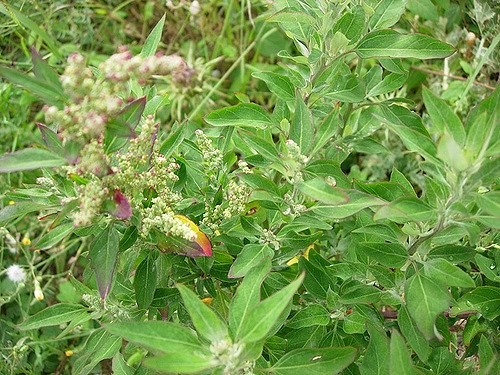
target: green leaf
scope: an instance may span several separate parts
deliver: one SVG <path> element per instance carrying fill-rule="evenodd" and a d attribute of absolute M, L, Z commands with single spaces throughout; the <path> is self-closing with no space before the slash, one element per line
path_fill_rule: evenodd
<path fill-rule="evenodd" d="M 36 248 L 40 250 L 44 250 L 48 249 L 52 247 L 65 238 L 69 237 L 72 232 L 73 232 L 75 228 L 73 222 L 68 222 L 70 223 L 65 223 L 60 225 L 56 227 L 44 234 L 36 244 Z"/>
<path fill-rule="evenodd" d="M 379 116 L 375 114 L 375 116 L 388 126 L 387 127 L 399 136 L 408 150 L 417 152 L 430 161 L 439 162 L 435 157 L 436 153 L 436 147 L 434 143 L 426 129 L 423 125 L 420 117 L 416 115 L 407 109 L 399 106 L 394 105 L 390 107 L 385 106 L 381 106 L 383 116 Z"/>
<path fill-rule="evenodd" d="M 438 21 L 439 17 L 439 13 L 437 8 L 431 0 L 407 0 L 406 8 L 416 15 L 420 16 L 424 19 L 435 21 Z"/>
<path fill-rule="evenodd" d="M 375 220 L 388 219 L 397 223 L 404 223 L 412 221 L 417 221 L 415 222 L 433 220 L 436 218 L 437 214 L 436 210 L 432 208 L 418 198 L 402 198 L 388 204 L 388 205 L 381 207 L 375 214 L 373 218 Z"/>
<path fill-rule="evenodd" d="M 349 287 L 344 290 L 341 295 L 340 302 L 347 305 L 362 303 L 372 303 L 377 302 L 380 298 L 382 291 L 379 289 L 371 285 L 367 285 L 359 283 Z"/>
<path fill-rule="evenodd" d="M 427 339 L 433 338 L 436 332 L 435 323 L 436 317 L 443 312 L 448 309 L 450 296 L 444 287 L 436 283 L 430 278 L 419 273 L 417 273 L 407 280 L 405 288 L 405 298 L 407 307 L 411 317 L 414 319 L 419 329 Z"/>
<path fill-rule="evenodd" d="M 162 34 L 166 16 L 166 14 L 165 13 L 161 19 L 158 22 L 148 36 L 144 44 L 140 54 L 142 57 L 146 57 L 151 56 L 155 54 L 161 39 Z"/>
<path fill-rule="evenodd" d="M 217 314 L 204 303 L 200 299 L 195 293 L 185 286 L 177 283 L 177 288 L 181 294 L 185 307 L 189 314 L 198 333 L 212 342 L 216 342 L 225 339 L 228 333 L 226 325 Z"/>
<path fill-rule="evenodd" d="M 401 267 L 405 264 L 408 259 L 408 253 L 404 246 L 398 243 L 372 242 L 362 242 L 357 245 L 356 249 L 358 250 L 367 256 L 375 260 L 379 263 L 385 266 L 393 268 L 397 268 Z"/>
<path fill-rule="evenodd" d="M 119 233 L 111 222 L 94 240 L 90 248 L 89 254 L 96 276 L 98 288 L 102 299 L 106 298 L 110 291 L 112 286 L 114 272 L 117 260 L 119 249 Z"/>
<path fill-rule="evenodd" d="M 333 205 L 319 204 L 310 208 L 315 213 L 323 217 L 330 219 L 342 219 L 352 215 L 367 207 L 379 206 L 385 204 L 384 200 L 353 190 L 343 190 L 349 195 L 349 200 L 347 203 L 339 205 Z"/>
<path fill-rule="evenodd" d="M 384 331 L 383 331 L 372 324 L 368 324 L 368 331 L 370 335 L 370 341 L 367 348 L 360 367 L 360 371 L 362 375 L 385 375 L 389 374 L 389 340 Z"/>
<path fill-rule="evenodd" d="M 69 321 L 80 316 L 86 310 L 84 306 L 73 304 L 62 303 L 60 304 L 56 304 L 45 309 L 29 317 L 17 327 L 22 330 L 35 330 L 44 327 L 58 325 Z"/>
<path fill-rule="evenodd" d="M 427 276 L 432 279 L 438 281 L 444 285 L 449 286 L 454 286 L 458 287 L 471 288 L 475 287 L 475 284 L 473 280 L 467 273 L 463 271 L 458 267 L 450 263 L 446 260 L 441 258 L 429 260 L 424 263 L 424 271 Z"/>
<path fill-rule="evenodd" d="M 409 75 L 404 74 L 391 73 L 384 77 L 384 78 L 381 82 L 377 84 L 372 88 L 370 89 L 366 95 L 368 97 L 376 96 L 386 94 L 390 92 L 395 91 L 404 85 Z"/>
<path fill-rule="evenodd" d="M 339 31 L 352 43 L 354 43 L 358 41 L 363 31 L 365 23 L 365 16 L 364 11 L 362 6 L 355 6 L 352 11 L 344 13 L 342 17 L 336 22 L 331 31 L 332 35 Z"/>
<path fill-rule="evenodd" d="M 494 260 L 484 256 L 480 254 L 476 254 L 474 258 L 477 265 L 484 276 L 492 281 L 496 282 L 500 282 L 500 277 L 499 268 Z"/>
<path fill-rule="evenodd" d="M 487 213 L 498 217 L 500 214 L 500 191 L 491 191 L 485 194 L 479 194 L 475 196 L 475 201 L 479 208 Z"/>
<path fill-rule="evenodd" d="M 430 346 L 422 334 L 418 329 L 415 323 L 410 316 L 408 311 L 405 305 L 402 305 L 398 312 L 398 316 L 397 321 L 401 332 L 404 336 L 411 347 L 417 354 L 420 359 L 425 363 L 429 357 L 431 350 Z"/>
<path fill-rule="evenodd" d="M 179 374 L 190 374 L 197 373 L 209 369 L 215 366 L 210 362 L 211 357 L 203 355 L 197 352 L 191 352 L 189 353 L 170 353 L 146 359 L 144 363 L 147 367 L 159 372 L 166 373 L 164 372 Z"/>
<path fill-rule="evenodd" d="M 107 324 L 106 329 L 110 332 L 138 345 L 140 345 L 155 351 L 161 352 L 178 353 L 203 352 L 204 350 L 194 331 L 188 328 L 175 323 L 159 321 L 149 321 L 145 322 L 124 322 Z"/>
<path fill-rule="evenodd" d="M 137 268 L 135 276 L 133 286 L 134 284 L 135 295 L 138 307 L 141 309 L 147 309 L 150 305 L 154 297 L 155 290 L 157 285 L 157 276 L 156 259 L 150 255 L 141 262 Z"/>
<path fill-rule="evenodd" d="M 371 30 L 388 28 L 396 24 L 403 13 L 405 9 L 406 0 L 381 0 L 377 5 L 374 10 L 374 12 L 369 21 L 369 25 Z"/>
<path fill-rule="evenodd" d="M 263 259 L 267 258 L 272 259 L 274 255 L 274 251 L 266 244 L 246 244 L 238 255 L 236 259 L 231 266 L 228 275 L 229 278 L 239 278 L 245 276 L 249 271 L 252 268 L 259 264 Z"/>
<path fill-rule="evenodd" d="M 247 272 L 247 273 L 239 287 L 238 287 L 229 307 L 229 319 L 228 317 L 229 326 L 234 337 L 238 336 L 239 333 L 244 322 L 248 317 L 250 310 L 260 302 L 260 291 L 261 285 L 264 279 L 269 272 L 271 267 L 271 260 L 267 258 Z"/>
<path fill-rule="evenodd" d="M 474 248 L 465 246 L 457 245 L 443 245 L 435 248 L 430 251 L 427 255 L 429 259 L 433 259 L 442 258 L 447 259 L 449 262 L 457 264 L 458 263 L 465 263 L 473 259 L 476 252 L 475 252 Z"/>
<path fill-rule="evenodd" d="M 112 370 L 114 375 L 134 375 L 135 370 L 134 368 L 129 366 L 125 361 L 122 354 L 118 353 L 113 357 L 112 362 Z"/>
<path fill-rule="evenodd" d="M 316 326 L 318 325 L 323 326 L 327 325 L 330 321 L 330 313 L 326 308 L 321 305 L 317 304 L 312 304 L 300 310 L 286 323 L 286 327 L 293 329 L 298 329 L 311 326 Z"/>
<path fill-rule="evenodd" d="M 243 103 L 235 106 L 223 108 L 212 112 L 205 117 L 205 121 L 212 126 L 223 126 L 246 127 L 251 127 L 261 129 L 271 128 L 274 124 L 273 120 L 269 114 L 257 104 L 251 103 Z"/>
<path fill-rule="evenodd" d="M 73 368 L 74 373 L 85 375 L 89 374 L 96 366 L 100 362 L 104 359 L 112 358 L 119 350 L 122 344 L 121 338 L 113 335 L 103 329 L 98 329 L 92 333 L 86 341 L 84 349 L 79 351 L 78 357 L 74 363 Z"/>
<path fill-rule="evenodd" d="M 498 353 L 493 348 L 488 341 L 488 339 L 483 335 L 481 335 L 479 346 L 479 366 L 480 370 L 479 374 L 482 375 L 494 374 L 500 372 L 500 362 L 498 361 L 499 357 Z"/>
<path fill-rule="evenodd" d="M 394 375 L 411 375 L 416 373 L 412 365 L 410 354 L 401 335 L 395 330 L 393 330 L 391 335 L 390 344 L 390 355 L 389 374 Z"/>
<path fill-rule="evenodd" d="M 313 31 L 313 27 L 315 22 L 315 18 L 303 12 L 290 11 L 286 10 L 277 13 L 268 18 L 267 21 L 270 22 L 278 23 L 285 32 L 289 37 L 296 38 L 303 42 L 307 42 L 309 39 Z"/>
<path fill-rule="evenodd" d="M 280 290 L 264 300 L 252 309 L 247 318 L 243 323 L 237 339 L 245 343 L 257 342 L 265 338 L 276 324 L 281 315 L 288 305 L 304 279 L 304 275 L 302 274 L 295 280 Z"/>
<path fill-rule="evenodd" d="M 14 172 L 44 168 L 58 167 L 67 164 L 66 159 L 61 156 L 46 150 L 35 148 L 27 148 L 22 150 L 0 156 L 0 173 Z"/>
<path fill-rule="evenodd" d="M 259 72 L 253 72 L 252 76 L 261 80 L 265 82 L 271 92 L 275 94 L 279 98 L 280 98 L 286 101 L 290 101 L 294 100 L 295 96 L 295 88 L 288 77 L 283 75 L 271 72 L 266 72 L 263 71 Z"/>
<path fill-rule="evenodd" d="M 399 171 L 395 168 L 393 167 L 391 174 L 390 181 L 393 182 L 397 183 L 403 187 L 409 194 L 415 197 L 417 196 L 412 185 L 404 175 L 404 174 Z"/>
<path fill-rule="evenodd" d="M 129 103 L 113 118 L 107 122 L 106 127 L 105 139 L 104 142 L 106 146 L 106 151 L 109 153 L 119 150 L 125 144 L 126 140 L 135 137 L 136 135 L 135 129 L 139 123 L 146 104 L 146 97 L 144 96 Z"/>
<path fill-rule="evenodd" d="M 307 374 L 314 375 L 335 374 L 339 373 L 353 362 L 358 351 L 352 347 L 340 347 L 338 348 L 330 347 L 328 348 L 305 348 L 297 349 L 287 353 L 276 362 L 270 369 L 273 374 L 280 375 L 300 375 Z"/>
<path fill-rule="evenodd" d="M 304 286 L 309 293 L 318 298 L 323 299 L 327 297 L 329 287 L 332 291 L 334 286 L 334 281 L 327 272 L 324 267 L 317 267 L 312 263 L 303 257 L 299 257 L 299 263 L 300 269 L 305 272 Z"/>
<path fill-rule="evenodd" d="M 159 149 L 159 151 L 165 158 L 169 158 L 182 142 L 184 140 L 186 127 L 179 125 L 177 129 L 173 131 L 169 134 L 167 139 L 163 142 Z"/>
<path fill-rule="evenodd" d="M 21 217 L 29 213 L 39 210 L 47 206 L 42 205 L 29 201 L 23 202 L 17 202 L 12 205 L 8 205 L 0 209 L 0 226 L 3 226 L 9 222 L 13 220 Z"/>
<path fill-rule="evenodd" d="M 466 294 L 462 296 L 459 300 L 459 302 L 465 302 L 468 306 L 473 307 L 478 309 L 479 311 L 486 319 L 491 320 L 496 319 L 500 314 L 500 288 L 492 286 L 481 286 Z"/>
<path fill-rule="evenodd" d="M 60 97 L 64 96 L 64 90 L 58 75 L 48 64 L 42 57 L 38 51 L 33 47 L 31 49 L 31 54 L 33 66 L 33 71 L 37 79 L 46 83 L 50 85 L 54 90 L 58 92 Z"/>
<path fill-rule="evenodd" d="M 335 134 L 339 127 L 341 123 L 340 116 L 340 106 L 334 106 L 333 110 L 326 116 L 323 119 L 318 126 L 312 152 L 311 150 L 311 155 L 315 154 L 325 146 Z"/>
<path fill-rule="evenodd" d="M 0 66 L 0 75 L 9 81 L 13 83 L 21 86 L 31 93 L 35 95 L 43 101 L 47 103 L 61 108 L 63 104 L 63 98 L 57 90 L 52 85 L 40 80 L 37 78 L 10 68 Z"/>
<path fill-rule="evenodd" d="M 280 158 L 277 150 L 274 144 L 266 139 L 251 133 L 244 132 L 240 132 L 242 138 L 246 144 L 258 154 L 269 160 L 273 162 L 280 162 Z"/>
<path fill-rule="evenodd" d="M 302 154 L 307 156 L 309 148 L 311 148 L 313 139 L 313 131 L 312 114 L 299 93 L 296 94 L 295 111 L 290 127 L 289 138 L 295 142 L 300 148 Z"/>
<path fill-rule="evenodd" d="M 432 59 L 435 58 L 444 58 L 454 53 L 454 48 L 450 45 L 425 35 L 417 34 L 402 35 L 392 30 L 381 30 L 374 31 L 364 36 L 358 44 L 356 48 L 356 53 L 362 58 L 366 59 L 380 57 L 403 58 Z"/>
<path fill-rule="evenodd" d="M 65 150 L 61 141 L 55 132 L 43 124 L 39 123 L 35 123 L 40 131 L 42 138 L 43 142 L 48 149 L 55 154 L 61 155 L 65 154 Z"/>
<path fill-rule="evenodd" d="M 337 204 L 348 203 L 349 199 L 348 195 L 341 189 L 337 189 L 328 184 L 323 178 L 317 177 L 317 178 L 299 183 L 298 188 L 302 193 L 318 201 L 328 204 L 337 205 Z"/>
<path fill-rule="evenodd" d="M 463 125 L 459 118 L 443 99 L 440 98 L 433 94 L 430 90 L 423 86 L 422 94 L 425 106 L 431 118 L 432 124 L 438 134 L 442 133 L 447 130 L 462 150 L 465 144 L 466 136 L 465 130 Z"/>

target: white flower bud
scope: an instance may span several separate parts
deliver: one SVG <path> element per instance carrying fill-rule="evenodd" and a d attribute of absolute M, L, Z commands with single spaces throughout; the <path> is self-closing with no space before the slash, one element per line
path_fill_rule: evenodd
<path fill-rule="evenodd" d="M 196 0 L 195 0 L 191 2 L 189 9 L 190 13 L 194 16 L 198 14 L 201 11 L 201 7 L 198 1 Z"/>
<path fill-rule="evenodd" d="M 26 274 L 25 270 L 18 265 L 17 264 L 13 264 L 7 268 L 7 276 L 11 281 L 15 283 L 19 283 L 24 282 L 26 278 Z"/>
<path fill-rule="evenodd" d="M 43 301 L 44 299 L 44 295 L 39 283 L 39 281 L 35 279 L 34 283 L 35 283 L 34 297 L 39 301 Z"/>

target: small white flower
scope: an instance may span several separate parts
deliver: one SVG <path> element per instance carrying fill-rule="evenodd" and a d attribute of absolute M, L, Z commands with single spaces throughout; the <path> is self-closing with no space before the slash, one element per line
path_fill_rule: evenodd
<path fill-rule="evenodd" d="M 196 0 L 195 0 L 191 2 L 190 7 L 189 9 L 191 14 L 194 16 L 198 14 L 201 10 L 201 7 L 198 1 Z"/>
<path fill-rule="evenodd" d="M 13 264 L 7 268 L 7 276 L 11 281 L 15 283 L 19 283 L 24 282 L 26 278 L 26 274 L 25 270 L 18 265 L 17 264 Z"/>
<path fill-rule="evenodd" d="M 38 280 L 35 279 L 35 284 L 34 297 L 39 301 L 43 301 L 44 299 L 44 295 L 39 283 Z"/>

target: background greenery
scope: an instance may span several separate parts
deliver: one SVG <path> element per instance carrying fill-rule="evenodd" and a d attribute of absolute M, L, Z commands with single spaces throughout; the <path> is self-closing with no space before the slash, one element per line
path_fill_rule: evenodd
<path fill-rule="evenodd" d="M 213 257 L 195 259 L 159 252 L 155 243 L 122 244 L 111 295 L 100 301 L 91 261 L 93 248 L 103 230 L 124 235 L 135 226 L 113 221 L 103 214 L 87 232 L 56 232 L 54 222 L 25 212 L 9 213 L 20 202 L 45 203 L 54 197 L 34 183 L 41 175 L 58 181 L 57 173 L 35 170 L 0 175 L 0 221 L 11 237 L 2 232 L 0 318 L 1 373 L 150 373 L 154 369 L 179 373 L 251 373 L 245 366 L 254 367 L 255 373 L 297 374 L 309 371 L 319 374 L 423 373 L 427 374 L 494 373 L 498 371 L 499 260 L 498 135 L 499 21 L 497 2 L 431 0 L 381 1 L 395 12 L 380 22 L 402 34 L 422 33 L 454 46 L 455 54 L 426 57 L 419 48 L 407 56 L 391 56 L 379 45 L 384 60 L 349 52 L 377 24 L 370 19 L 380 1 L 283 1 L 217 0 L 200 2 L 200 13 L 190 11 L 191 2 L 175 2 L 172 10 L 162 1 L 0 1 L 0 63 L 25 73 L 32 70 L 31 46 L 41 52 L 48 64 L 60 75 L 71 52 L 82 52 L 90 66 L 96 66 L 124 44 L 136 55 L 159 20 L 166 14 L 158 50 L 181 55 L 197 73 L 188 85 L 175 85 L 168 78 L 155 81 L 154 93 L 163 99 L 155 117 L 162 122 L 159 143 L 181 164 L 179 189 L 186 201 L 175 209 L 193 220 L 212 241 Z M 34 122 L 44 121 L 43 104 L 33 93 L 4 78 L 0 82 L 0 153 L 44 144 Z M 229 180 L 240 181 L 253 190 L 243 213 L 223 222 L 215 229 L 202 225 L 204 211 L 222 204 Z M 224 156 L 215 187 L 193 133 L 201 127 Z M 208 366 L 213 355 L 226 364 L 233 346 L 215 346 L 228 338 L 245 344 L 233 368 Z M 4 271 L 13 263 L 22 265 L 28 274 L 25 283 L 13 284 Z M 242 112 L 230 113 L 225 107 L 247 108 L 249 102 L 257 104 L 262 118 Z M 307 160 L 292 154 L 286 140 L 293 139 Z M 237 166 L 238 159 L 247 161 L 255 173 L 245 175 Z M 178 143 L 173 137 L 181 122 L 186 127 Z M 305 213 L 283 215 L 287 208 L 298 209 L 304 205 Z M 43 301 L 33 298 L 39 284 L 44 293 Z M 245 303 L 258 306 L 250 313 L 242 307 Z M 360 30 L 348 26 L 361 18 Z M 300 132 L 307 125 L 314 138 Z M 162 318 L 171 323 L 156 326 Z M 179 336 L 183 342 L 168 341 Z"/>

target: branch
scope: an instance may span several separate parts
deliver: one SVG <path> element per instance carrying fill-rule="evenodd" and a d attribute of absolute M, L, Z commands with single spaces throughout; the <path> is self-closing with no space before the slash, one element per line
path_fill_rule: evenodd
<path fill-rule="evenodd" d="M 466 78 L 450 74 L 447 74 L 443 72 L 437 71 L 432 70 L 415 66 L 411 66 L 411 69 L 418 71 L 420 71 L 426 73 L 450 78 L 462 81 L 468 81 L 468 79 Z M 495 87 L 489 85 L 478 81 L 473 81 L 474 84 L 477 85 L 484 87 L 490 90 L 495 90 Z"/>

